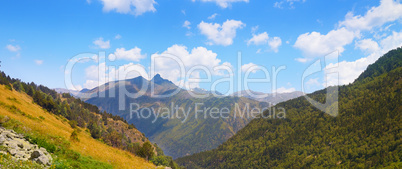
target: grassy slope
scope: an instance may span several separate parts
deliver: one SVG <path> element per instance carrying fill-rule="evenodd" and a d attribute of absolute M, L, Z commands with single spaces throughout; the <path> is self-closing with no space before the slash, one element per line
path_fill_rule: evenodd
<path fill-rule="evenodd" d="M 47 112 L 37 105 L 33 104 L 32 98 L 24 94 L 14 91 L 7 90 L 4 85 L 0 85 L 0 101 L 8 105 L 14 105 L 23 112 L 34 117 L 39 118 L 40 116 L 44 117 L 44 120 L 34 120 L 22 115 L 13 113 L 2 106 L 0 106 L 0 115 L 6 116 L 19 121 L 26 127 L 41 134 L 51 136 L 59 136 L 67 139 L 68 140 L 73 130 L 67 122 L 61 118 Z M 147 162 L 143 159 L 135 156 L 128 152 L 108 146 L 92 138 L 88 132 L 80 132 L 79 135 L 80 142 L 71 142 L 71 149 L 85 156 L 90 156 L 97 160 L 113 165 L 116 168 L 156 168 L 153 164 Z"/>

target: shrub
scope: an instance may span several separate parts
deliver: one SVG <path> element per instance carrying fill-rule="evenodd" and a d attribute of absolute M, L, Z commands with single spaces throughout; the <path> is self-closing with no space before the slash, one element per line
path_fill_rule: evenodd
<path fill-rule="evenodd" d="M 79 142 L 80 141 L 78 137 L 78 133 L 80 132 L 78 128 L 74 129 L 74 130 L 71 134 L 70 139 L 73 141 Z"/>
<path fill-rule="evenodd" d="M 152 145 L 151 143 L 147 141 L 148 142 L 145 142 L 138 152 L 138 154 L 139 156 L 144 158 L 148 161 L 149 159 L 153 158 L 154 154 L 155 156 Z"/>
<path fill-rule="evenodd" d="M 73 120 L 70 120 L 69 123 L 70 125 L 73 129 L 77 127 L 77 121 Z"/>

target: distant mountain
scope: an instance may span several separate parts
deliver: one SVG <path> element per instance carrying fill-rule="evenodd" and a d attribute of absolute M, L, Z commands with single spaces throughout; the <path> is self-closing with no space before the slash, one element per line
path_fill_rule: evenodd
<path fill-rule="evenodd" d="M 54 90 L 58 93 L 62 94 L 63 93 L 70 93 L 70 94 L 75 96 L 81 91 L 72 90 L 61 88 L 55 88 L 52 90 Z"/>
<path fill-rule="evenodd" d="M 211 91 L 201 88 L 200 88 L 196 87 L 198 88 L 193 88 L 189 91 L 199 94 L 209 94 L 213 95 L 214 94 L 219 96 L 223 96 L 223 94 L 217 91 Z"/>
<path fill-rule="evenodd" d="M 78 92 L 83 93 L 90 91 L 89 89 L 85 88 L 83 89 L 80 91 Z"/>
<path fill-rule="evenodd" d="M 235 112 L 236 105 L 243 111 L 245 107 L 254 108 L 260 108 L 267 107 L 268 103 L 261 103 L 257 101 L 242 97 L 233 97 L 229 96 L 215 97 L 206 94 L 205 98 L 194 98 L 187 90 L 179 88 L 170 81 L 156 75 L 153 79 L 148 81 L 142 77 L 108 83 L 84 93 L 87 96 L 93 96 L 84 101 L 98 106 L 102 109 L 125 118 L 130 123 L 132 123 L 152 141 L 157 143 L 159 147 L 163 149 L 166 154 L 175 158 L 215 148 L 235 134 L 239 130 L 245 126 L 253 117 L 249 117 L 241 118 L 239 113 Z M 161 114 L 153 114 L 160 112 L 161 108 L 167 108 L 170 110 L 176 106 L 185 109 L 188 114 L 185 120 L 184 115 L 180 118 L 169 116 L 170 118 L 163 117 Z M 228 108 L 228 118 L 220 118 L 214 119 L 209 116 L 210 110 L 215 107 L 220 110 Z M 143 93 L 141 97 L 135 98 L 121 95 L 119 91 L 124 89 L 129 92 L 131 96 L 137 96 L 143 88 Z M 130 114 L 130 103 L 138 104 L 139 108 L 134 114 Z M 175 94 L 168 97 L 153 97 L 157 95 L 163 94 Z M 142 112 L 147 115 L 150 110 L 149 118 L 139 118 Z M 202 94 L 211 92 L 201 89 L 195 89 Z M 202 112 L 195 112 L 195 106 L 198 105 L 198 109 L 202 109 Z M 177 116 L 177 111 L 170 111 L 172 116 L 174 112 Z M 124 110 L 119 110 L 119 106 L 123 106 Z M 103 96 L 97 98 L 97 93 Z M 114 92 L 115 96 L 110 95 Z M 205 112 L 203 108 L 207 109 Z"/>
<path fill-rule="evenodd" d="M 90 90 L 85 88 L 80 91 L 76 90 L 72 90 L 63 88 L 56 88 L 52 89 L 54 90 L 58 93 L 62 94 L 63 93 L 68 93 L 72 95 L 72 96 L 79 97 L 80 95 L 80 94 L 90 91 Z"/>
<path fill-rule="evenodd" d="M 245 127 L 239 131 L 231 138 L 216 149 L 177 159 L 176 162 L 188 168 L 401 168 L 402 164 L 402 81 L 402 48 L 398 48 L 387 53 L 367 68 L 353 84 L 339 86 L 339 101 L 334 103 L 339 105 L 339 113 L 336 118 L 322 112 L 312 105 L 303 97 L 280 103 L 275 106 L 286 108 L 286 119 L 254 119 Z M 333 93 L 327 93 L 325 89 L 307 95 L 311 98 L 324 103 L 327 95 L 334 97 Z"/>
<path fill-rule="evenodd" d="M 265 93 L 248 90 L 244 90 L 242 91 L 236 92 L 231 95 L 234 96 L 239 96 L 244 97 L 262 102 L 266 102 L 270 103 L 274 105 L 279 103 L 285 101 L 299 97 L 304 95 L 304 93 L 299 91 L 297 91 L 286 93 L 278 93 L 274 94 L 270 93 Z"/>

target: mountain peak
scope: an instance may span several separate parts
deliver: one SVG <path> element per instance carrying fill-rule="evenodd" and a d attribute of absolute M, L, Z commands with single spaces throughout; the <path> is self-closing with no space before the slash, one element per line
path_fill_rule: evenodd
<path fill-rule="evenodd" d="M 156 74 L 152 79 L 151 81 L 155 83 L 155 84 L 159 84 L 159 85 L 166 82 L 168 83 L 172 83 L 172 82 L 166 79 L 163 79 L 160 74 Z"/>
<path fill-rule="evenodd" d="M 159 75 L 161 74 L 157 74 L 152 78 L 155 79 L 164 79 Z"/>

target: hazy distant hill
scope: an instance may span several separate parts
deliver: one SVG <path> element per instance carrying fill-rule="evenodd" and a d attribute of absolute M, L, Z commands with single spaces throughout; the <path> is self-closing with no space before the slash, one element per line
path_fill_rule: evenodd
<path fill-rule="evenodd" d="M 304 93 L 299 91 L 297 91 L 286 93 L 276 93 L 275 95 L 272 93 L 265 93 L 248 90 L 244 90 L 242 91 L 236 92 L 231 95 L 234 96 L 238 96 L 245 97 L 262 102 L 266 102 L 271 103 L 274 105 L 281 102 L 296 98 L 304 95 Z M 249 94 L 250 93 L 257 96 L 253 96 Z M 262 96 L 266 96 L 264 97 L 257 97 L 259 96 L 258 95 Z"/>
<path fill-rule="evenodd" d="M 234 136 L 214 150 L 204 152 L 181 158 L 176 160 L 179 164 L 191 168 L 381 168 L 385 167 L 392 168 L 402 168 L 402 61 L 402 47 L 389 52 L 367 68 L 353 84 L 339 87 L 339 115 L 335 118 L 322 112 L 313 106 L 303 97 L 280 103 L 276 106 L 285 108 L 287 113 L 286 119 L 254 119 Z M 326 89 L 309 94 L 310 98 L 325 103 Z"/>

